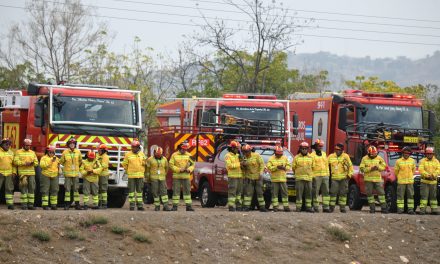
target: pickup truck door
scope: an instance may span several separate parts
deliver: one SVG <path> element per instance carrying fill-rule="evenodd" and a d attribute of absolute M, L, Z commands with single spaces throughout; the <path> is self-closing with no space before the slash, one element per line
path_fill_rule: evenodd
<path fill-rule="evenodd" d="M 227 152 L 226 148 L 219 153 L 214 162 L 214 177 L 213 186 L 214 192 L 221 193 L 227 193 L 228 188 L 227 173 L 224 158 Z"/>

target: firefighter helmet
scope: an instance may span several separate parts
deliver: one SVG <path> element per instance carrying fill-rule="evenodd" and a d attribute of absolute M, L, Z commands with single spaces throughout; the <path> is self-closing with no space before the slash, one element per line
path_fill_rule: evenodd
<path fill-rule="evenodd" d="M 309 146 L 310 145 L 306 142 L 304 141 L 300 143 L 300 148 L 308 148 Z"/>
<path fill-rule="evenodd" d="M 234 140 L 230 142 L 229 147 L 232 148 L 239 148 L 240 147 L 240 143 L 237 141 Z"/>
<path fill-rule="evenodd" d="M 131 146 L 134 147 L 140 147 L 140 142 L 136 139 L 135 139 L 131 142 Z"/>
<path fill-rule="evenodd" d="M 377 148 L 374 146 L 370 146 L 367 151 L 369 153 L 367 154 L 374 155 L 372 154 L 377 154 Z"/>
<path fill-rule="evenodd" d="M 325 143 L 324 141 L 320 139 L 316 139 L 314 144 L 318 146 L 319 146 L 323 147 Z"/>
<path fill-rule="evenodd" d="M 242 147 L 242 151 L 247 152 L 252 150 L 252 147 L 248 144 L 244 144 Z"/>
<path fill-rule="evenodd" d="M 32 140 L 27 138 L 26 139 L 25 138 L 23 142 L 24 144 L 25 145 L 31 145 L 32 144 Z"/>
<path fill-rule="evenodd" d="M 181 149 L 185 150 L 189 149 L 189 145 L 188 142 L 185 141 L 183 142 L 179 145 L 179 149 Z"/>
<path fill-rule="evenodd" d="M 335 146 L 335 150 L 344 150 L 344 145 L 340 143 L 337 143 Z"/>
<path fill-rule="evenodd" d="M 98 149 L 103 150 L 108 150 L 108 149 L 107 145 L 103 144 L 100 144 L 98 148 Z"/>
<path fill-rule="evenodd" d="M 54 145 L 49 145 L 48 147 L 47 145 L 46 151 L 49 152 L 55 152 L 56 148 Z"/>
<path fill-rule="evenodd" d="M 411 153 L 412 152 L 410 147 L 406 146 L 402 149 L 402 153 Z"/>
<path fill-rule="evenodd" d="M 77 142 L 75 138 L 73 137 L 69 138 L 69 140 L 67 142 L 67 144 L 73 143 L 76 144 Z"/>
<path fill-rule="evenodd" d="M 87 158 L 94 159 L 96 156 L 94 151 L 90 150 L 89 150 L 87 154 Z"/>
<path fill-rule="evenodd" d="M 161 147 L 157 147 L 154 151 L 154 155 L 161 156 L 163 153 L 163 149 Z"/>
<path fill-rule="evenodd" d="M 7 143 L 11 143 L 12 142 L 10 138 L 6 137 L 1 140 L 1 144 Z"/>
<path fill-rule="evenodd" d="M 434 154 L 434 148 L 432 147 L 427 147 L 425 150 L 425 154 Z"/>
<path fill-rule="evenodd" d="M 276 146 L 275 149 L 275 154 L 280 155 L 284 154 L 283 153 L 283 147 L 279 146 Z"/>

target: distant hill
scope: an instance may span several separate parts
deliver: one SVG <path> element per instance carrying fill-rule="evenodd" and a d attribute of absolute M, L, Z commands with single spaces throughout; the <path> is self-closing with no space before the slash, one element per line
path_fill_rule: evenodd
<path fill-rule="evenodd" d="M 376 76 L 383 80 L 390 80 L 394 81 L 401 86 L 407 86 L 419 84 L 435 84 L 440 86 L 440 51 L 436 51 L 434 54 L 421 59 L 413 60 L 406 57 L 399 57 L 395 59 L 387 58 L 372 59 L 368 56 L 364 58 L 358 58 L 346 56 L 340 56 L 325 52 L 306 54 L 289 54 L 288 59 L 288 67 L 299 69 L 306 73 L 315 73 L 325 69 L 329 72 L 330 88 L 333 90 L 345 89 L 344 80 L 354 80 L 356 76 L 362 75 L 367 77 L 372 76 Z"/>

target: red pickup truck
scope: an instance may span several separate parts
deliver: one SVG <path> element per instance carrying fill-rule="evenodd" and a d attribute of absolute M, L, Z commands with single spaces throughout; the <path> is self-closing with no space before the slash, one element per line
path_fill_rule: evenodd
<path fill-rule="evenodd" d="M 218 152 L 214 157 L 210 157 L 207 162 L 196 162 L 194 172 L 193 183 L 196 188 L 202 207 L 207 207 L 222 206 L 226 205 L 228 189 L 228 178 L 224 159 L 227 152 L 227 148 L 225 145 L 220 147 Z M 274 153 L 275 146 L 271 145 L 253 145 L 254 150 L 261 155 L 266 164 L 268 160 Z M 269 208 L 271 203 L 270 173 L 266 169 L 263 178 L 265 204 L 266 208 Z M 292 171 L 288 171 L 287 185 L 288 185 L 289 198 L 295 196 L 295 180 Z M 283 152 L 288 158 L 291 163 L 293 159 L 293 156 L 287 149 Z M 256 204 L 256 197 L 253 197 L 251 208 L 254 208 Z"/>

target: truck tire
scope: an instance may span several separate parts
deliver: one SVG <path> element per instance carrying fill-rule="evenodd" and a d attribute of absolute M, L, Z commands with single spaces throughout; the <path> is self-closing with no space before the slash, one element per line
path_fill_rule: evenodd
<path fill-rule="evenodd" d="M 388 184 L 385 189 L 385 197 L 387 206 L 389 211 L 392 212 L 396 212 L 397 210 L 397 198 L 396 189 L 395 185 L 391 184 Z"/>
<path fill-rule="evenodd" d="M 361 210 L 363 205 L 363 201 L 361 200 L 359 187 L 354 183 L 352 183 L 349 188 L 348 197 L 348 203 L 350 210 Z"/>
<path fill-rule="evenodd" d="M 124 205 L 126 201 L 127 195 L 127 188 L 116 188 L 112 190 L 109 190 L 108 193 L 108 207 L 111 208 L 122 208 Z"/>
<path fill-rule="evenodd" d="M 202 207 L 207 208 L 205 207 L 211 208 L 215 206 L 217 202 L 217 199 L 216 194 L 211 191 L 209 184 L 207 181 L 204 181 L 201 187 L 200 192 L 200 202 Z"/>

